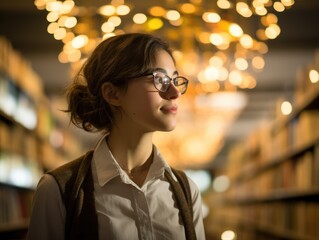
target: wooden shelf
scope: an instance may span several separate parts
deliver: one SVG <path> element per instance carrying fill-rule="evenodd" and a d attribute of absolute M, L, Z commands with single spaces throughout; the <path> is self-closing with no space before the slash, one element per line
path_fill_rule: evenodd
<path fill-rule="evenodd" d="M 312 149 L 317 145 L 319 144 L 319 136 L 318 138 L 314 140 L 315 141 L 303 145 L 294 149 L 289 150 L 287 153 L 280 156 L 266 161 L 262 161 L 263 163 L 264 164 L 260 164 L 256 163 L 253 167 L 248 170 L 242 172 L 236 177 L 235 177 L 233 181 L 239 184 L 240 183 L 247 180 L 251 179 L 257 176 L 263 172 L 266 171 L 271 168 L 275 167 L 285 161 L 289 161 L 289 160 L 297 158 L 303 154 L 307 151 Z"/>
<path fill-rule="evenodd" d="M 318 201 L 319 197 L 319 188 L 312 188 L 314 189 L 302 190 L 298 190 L 290 189 L 292 190 L 283 189 L 273 190 L 272 193 L 264 196 L 257 196 L 259 197 L 254 196 L 250 197 L 248 196 L 244 198 L 230 199 L 228 199 L 224 200 L 225 204 L 234 205 L 243 205 L 256 204 L 273 202 L 278 201 L 293 201 L 297 200 L 314 201 Z"/>
<path fill-rule="evenodd" d="M 0 182 L 0 187 L 3 188 L 12 188 L 16 189 L 20 191 L 29 192 L 34 192 L 35 190 L 35 188 L 31 188 L 20 186 L 16 186 L 18 185 L 11 184 L 4 182 Z"/>
<path fill-rule="evenodd" d="M 316 238 L 304 235 L 302 235 L 294 231 L 287 230 L 283 229 L 277 228 L 271 225 L 264 225 L 262 226 L 255 226 L 255 230 L 258 232 L 274 237 L 287 240 L 317 240 Z"/>
<path fill-rule="evenodd" d="M 13 117 L 10 116 L 4 112 L 0 109 L 0 120 L 8 124 L 15 124 L 19 125 L 23 126 L 22 125 L 16 122 L 13 118 Z"/>
<path fill-rule="evenodd" d="M 11 240 L 21 240 L 26 238 L 28 229 L 28 220 L 25 220 L 25 221 L 18 223 L 12 223 L 0 224 L 0 239 Z"/>
<path fill-rule="evenodd" d="M 228 229 L 232 229 L 237 235 L 238 239 L 243 239 L 241 235 L 242 233 L 247 231 L 259 236 L 261 235 L 271 237 L 271 239 L 290 240 L 317 240 L 316 238 L 309 236 L 301 234 L 293 230 L 288 230 L 277 227 L 270 224 L 256 224 L 252 218 L 250 223 L 241 219 L 224 219 L 219 222 L 214 223 L 214 224 L 210 230 L 216 236 L 220 236 L 222 232 Z"/>
<path fill-rule="evenodd" d="M 0 223 L 0 233 L 6 232 L 10 232 L 15 230 L 17 229 L 22 230 L 26 230 L 28 227 L 29 220 L 24 220 L 26 221 L 22 221 L 17 223 Z"/>

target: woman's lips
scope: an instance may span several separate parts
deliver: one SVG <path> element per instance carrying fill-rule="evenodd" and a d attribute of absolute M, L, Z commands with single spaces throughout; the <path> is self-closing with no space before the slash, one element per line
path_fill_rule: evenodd
<path fill-rule="evenodd" d="M 175 114 L 177 113 L 178 107 L 176 106 L 169 106 L 165 107 L 161 107 L 161 109 L 160 109 L 163 113 L 168 114 Z"/>

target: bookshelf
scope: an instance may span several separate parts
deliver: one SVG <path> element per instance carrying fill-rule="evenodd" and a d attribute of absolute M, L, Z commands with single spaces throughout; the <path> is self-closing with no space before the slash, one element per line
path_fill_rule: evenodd
<path fill-rule="evenodd" d="M 289 116 L 278 115 L 274 122 L 263 125 L 257 130 L 250 134 L 245 140 L 234 145 L 228 153 L 228 164 L 225 174 L 230 178 L 231 186 L 226 192 L 221 193 L 211 192 L 204 197 L 204 201 L 209 205 L 211 213 L 206 221 L 209 229 L 209 235 L 219 238 L 224 231 L 231 230 L 236 233 L 236 239 L 255 240 L 275 240 L 279 239 L 296 240 L 312 240 L 319 239 L 319 116 L 319 82 L 310 83 L 308 75 L 309 69 L 304 69 L 297 77 L 296 89 L 294 98 L 293 111 Z M 315 62 L 314 66 L 319 66 Z"/>
<path fill-rule="evenodd" d="M 41 80 L 26 59 L 18 52 L 13 48 L 8 40 L 0 36 L 0 239 L 24 239 L 27 231 L 28 222 L 30 215 L 33 194 L 37 184 L 44 171 L 54 168 L 80 155 L 83 151 L 83 147 L 76 137 L 73 131 L 69 129 L 66 123 L 58 117 L 53 108 L 51 101 L 44 91 Z"/>

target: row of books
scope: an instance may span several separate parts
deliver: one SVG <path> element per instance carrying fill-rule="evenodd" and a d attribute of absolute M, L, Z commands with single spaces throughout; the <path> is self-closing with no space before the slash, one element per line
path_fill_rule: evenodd
<path fill-rule="evenodd" d="M 12 153 L 0 150 L 0 183 L 9 184 L 7 185 L 31 189 L 34 189 L 43 173 L 42 167 L 33 159 L 27 159 L 24 155 L 20 155 L 16 153 Z"/>
<path fill-rule="evenodd" d="M 51 131 L 54 128 L 58 121 L 51 106 L 51 100 L 46 96 L 41 79 L 33 69 L 28 61 L 16 50 L 12 46 L 10 42 L 4 37 L 0 37 L 0 113 L 6 114 L 9 117 L 13 118 L 13 120 L 25 127 L 33 131 L 42 138 L 49 139 Z"/>
<path fill-rule="evenodd" d="M 240 183 L 233 184 L 233 186 L 226 194 L 228 198 L 261 198 L 271 196 L 278 190 L 293 191 L 295 192 L 309 190 L 319 188 L 319 143 L 312 148 L 312 149 L 305 152 L 301 155 L 294 159 L 289 159 L 273 166 Z"/>
<path fill-rule="evenodd" d="M 286 153 L 302 147 L 313 143 L 319 139 L 319 128 L 318 124 L 319 118 L 319 108 L 315 109 L 305 110 L 301 112 L 298 116 L 294 118 L 285 126 L 279 129 L 273 135 L 271 145 L 271 149 L 273 149 L 273 158 L 284 155 Z M 317 96 L 319 99 L 319 90 Z"/>
<path fill-rule="evenodd" d="M 278 111 L 277 116 L 274 122 L 263 122 L 257 130 L 250 133 L 244 141 L 238 143 L 230 150 L 228 160 L 230 168 L 230 175 L 236 175 L 238 172 L 243 170 L 242 166 L 249 169 L 252 167 L 247 165 L 262 164 L 280 157 L 294 150 L 313 143 L 319 139 L 319 126 L 317 123 L 319 119 L 319 82 L 314 83 L 309 80 L 309 68 L 307 68 L 299 71 L 303 74 L 298 76 L 296 85 L 295 96 L 293 103 L 293 110 L 294 110 L 290 116 L 285 116 L 280 112 Z M 279 99 L 278 104 L 279 106 L 283 100 Z M 313 65 L 319 66 L 319 62 Z M 255 162 L 254 164 L 250 162 Z"/>
<path fill-rule="evenodd" d="M 4 73 L 13 81 L 14 81 L 15 85 L 20 87 L 23 91 L 35 101 L 38 101 L 40 97 L 44 97 L 44 93 L 42 81 L 38 75 L 33 69 L 29 61 L 25 58 L 15 49 L 13 47 L 9 40 L 4 37 L 5 36 L 0 36 L 0 71 Z"/>
<path fill-rule="evenodd" d="M 19 125 L 11 124 L 7 124 L 6 121 L 0 121 L 0 153 L 2 156 L 3 164 L 10 165 L 10 169 L 14 170 L 14 166 L 17 166 L 9 159 L 21 159 L 21 163 L 28 168 L 35 169 L 52 169 L 70 160 L 74 159 L 85 152 L 82 147 L 71 133 L 67 131 L 63 131 L 56 129 L 52 130 L 48 139 L 43 139 L 33 132 L 25 129 Z"/>
<path fill-rule="evenodd" d="M 319 239 L 319 230 L 318 226 L 319 218 L 319 202 L 312 202 L 294 201 L 289 203 L 285 202 L 278 202 L 259 204 L 246 207 L 241 205 L 242 211 L 246 213 L 243 214 L 239 220 L 242 224 L 250 225 L 254 225 L 260 229 L 272 229 L 278 232 L 287 232 L 291 234 L 291 235 L 307 237 L 315 239 Z"/>
<path fill-rule="evenodd" d="M 0 120 L 0 150 L 8 152 L 14 153 L 25 156 L 27 158 L 34 159 L 38 159 L 38 149 L 39 139 L 36 135 L 29 131 L 26 131 L 22 126 L 16 125 L 7 124 L 3 121 L 2 123 Z"/>
<path fill-rule="evenodd" d="M 1 187 L 0 190 L 0 227 L 5 226 L 19 224 L 27 222 L 30 216 L 31 211 L 32 199 L 33 195 L 32 192 L 27 192 L 26 190 L 20 191 L 16 189 L 5 187 Z"/>
<path fill-rule="evenodd" d="M 0 110 L 6 114 L 25 127 L 31 130 L 35 129 L 37 125 L 37 118 L 36 107 L 34 102 L 32 98 L 23 91 L 12 81 L 3 73 L 0 73 Z"/>
<path fill-rule="evenodd" d="M 286 157 L 289 153 L 299 151 L 312 145 L 315 145 L 319 140 L 319 125 L 317 124 L 319 120 L 319 108 L 317 105 L 316 109 L 306 109 L 302 111 L 294 118 L 285 125 L 279 128 L 273 129 L 270 124 L 266 124 L 258 130 L 250 134 L 245 141 L 238 143 L 231 148 L 228 154 L 228 175 L 233 178 L 246 172 L 250 172 L 273 161 Z M 318 90 L 315 101 L 319 102 L 319 92 Z"/>

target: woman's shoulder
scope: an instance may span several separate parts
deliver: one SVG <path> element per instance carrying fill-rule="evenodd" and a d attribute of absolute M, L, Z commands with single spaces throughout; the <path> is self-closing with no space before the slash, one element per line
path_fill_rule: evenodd
<path fill-rule="evenodd" d="M 53 198 L 58 195 L 55 193 L 59 193 L 59 189 L 58 185 L 53 176 L 48 174 L 44 174 L 39 181 L 37 187 L 35 194 L 35 196 L 38 196 L 38 198 L 46 198 L 47 201 L 47 198 Z"/>

